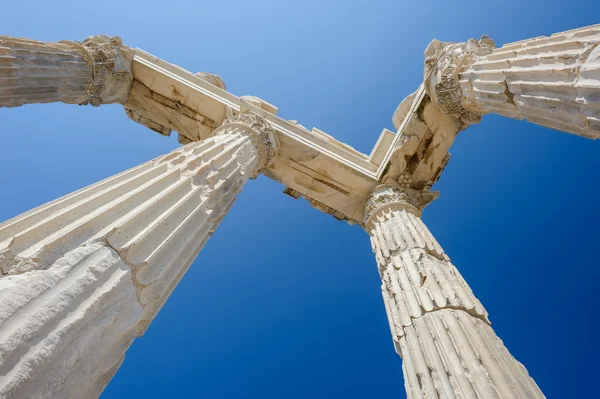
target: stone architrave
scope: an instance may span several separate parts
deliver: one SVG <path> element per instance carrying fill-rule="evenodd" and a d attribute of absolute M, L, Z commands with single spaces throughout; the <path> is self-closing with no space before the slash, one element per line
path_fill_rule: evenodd
<path fill-rule="evenodd" d="M 21 215 L 0 225 L 0 398 L 97 397 L 119 366 L 131 341 L 146 329 L 225 214 L 248 178 L 263 172 L 286 186 L 285 193 L 295 198 L 305 197 L 313 207 L 350 223 L 363 221 L 370 235 L 383 283 L 382 291 L 397 352 L 402 356 L 408 397 L 491 398 L 498 397 L 535 398 L 544 397 L 523 366 L 514 359 L 491 328 L 486 312 L 419 217 L 423 207 L 437 196 L 427 191 L 440 177 L 449 159 L 448 151 L 458 132 L 490 111 L 592 138 L 600 138 L 600 24 L 497 47 L 488 36 L 462 43 L 444 43 L 434 40 L 426 51 L 424 85 L 402 102 L 393 119 L 397 134 L 384 129 L 370 155 L 363 154 L 316 128 L 311 130 L 277 116 L 277 107 L 257 97 L 232 95 L 218 76 L 207 73 L 193 74 L 141 50 L 125 47 L 119 37 L 93 36 L 80 43 L 69 41 L 50 43 L 0 36 L 0 108 L 32 103 L 123 104 L 131 119 L 165 136 L 176 130 L 185 147 Z"/>
<path fill-rule="evenodd" d="M 458 271 L 420 218 L 423 208 L 438 196 L 438 192 L 425 192 L 382 184 L 374 189 L 366 204 L 365 215 L 365 226 L 370 236 L 382 282 L 382 293 L 396 351 L 402 358 L 407 398 L 543 398 L 544 396 L 523 365 L 512 356 L 490 326 L 487 313 Z"/>
<path fill-rule="evenodd" d="M 239 114 L 230 118 L 206 140 L 189 144 L 158 158 L 27 212 L 0 225 L 0 387 L 0 398 L 38 398 L 55 397 L 88 398 L 97 397 L 120 366 L 125 352 L 135 337 L 143 333 L 225 215 L 247 180 L 265 171 L 275 158 L 278 142 L 270 125 L 254 114 Z"/>
<path fill-rule="evenodd" d="M 482 114 L 495 113 L 515 119 L 526 119 L 531 122 L 552 128 L 595 139 L 600 137 L 600 43 L 600 25 L 587 27 L 554 34 L 548 37 L 540 37 L 507 44 L 498 49 L 490 38 L 484 35 L 480 40 L 471 39 L 465 43 L 445 43 L 434 39 L 425 52 L 425 87 L 433 102 L 445 112 L 459 118 L 466 124 L 479 122 Z"/>
<path fill-rule="evenodd" d="M 94 106 L 110 103 L 124 103 L 128 97 L 133 78 L 131 65 L 134 53 L 131 49 L 123 45 L 121 39 L 117 36 L 110 38 L 104 35 L 90 36 L 81 43 L 72 41 L 46 42 L 12 37 L 0 36 L 0 107 L 11 107 L 34 103 L 60 102 L 83 105 L 90 104 Z"/>

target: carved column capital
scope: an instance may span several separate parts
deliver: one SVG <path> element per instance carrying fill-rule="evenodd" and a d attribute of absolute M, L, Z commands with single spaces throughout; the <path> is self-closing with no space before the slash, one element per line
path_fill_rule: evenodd
<path fill-rule="evenodd" d="M 496 398 L 543 399 L 544 395 L 523 366 L 510 353 L 491 327 L 487 312 L 431 232 L 419 217 L 421 210 L 438 196 L 437 192 L 422 191 L 390 185 L 379 185 L 371 192 L 365 211 L 365 222 L 382 282 L 381 290 L 395 349 L 401 357 L 407 398 Z"/>
<path fill-rule="evenodd" d="M 132 66 L 133 50 L 122 44 L 122 39 L 117 36 L 110 37 L 106 35 L 95 35 L 87 38 L 82 42 L 63 41 L 62 43 L 69 44 L 80 50 L 91 69 L 92 75 L 92 85 L 89 90 L 88 99 L 78 105 L 86 105 L 99 106 L 104 103 L 123 103 L 127 100 L 133 79 Z"/>
<path fill-rule="evenodd" d="M 256 173 L 259 174 L 264 173 L 269 166 L 273 163 L 279 149 L 279 142 L 274 130 L 266 120 L 256 114 L 250 113 L 242 113 L 228 117 L 223 124 L 214 131 L 213 135 L 226 134 L 230 132 L 236 127 L 241 127 L 241 132 L 249 135 L 258 153 L 259 157 L 258 167 Z"/>
<path fill-rule="evenodd" d="M 465 108 L 463 101 L 464 97 L 460 87 L 460 73 L 470 66 L 478 56 L 490 54 L 495 47 L 494 41 L 484 34 L 480 40 L 470 39 L 465 43 L 442 42 L 435 39 L 430 43 L 425 52 L 424 75 L 424 83 L 426 91 L 432 100 L 444 113 L 454 116 L 466 124 L 480 123 L 482 114 Z"/>
<path fill-rule="evenodd" d="M 430 203 L 439 197 L 439 191 L 422 191 L 409 188 L 404 188 L 393 185 L 386 184 L 375 187 L 371 192 L 365 206 L 364 221 L 366 229 L 370 230 L 374 221 L 374 217 L 387 210 L 396 210 L 403 209 L 420 217 L 423 209 Z"/>
<path fill-rule="evenodd" d="M 0 107 L 13 107 L 27 104 L 59 102 L 82 105 L 91 104 L 95 106 L 111 103 L 125 103 L 129 95 L 133 80 L 132 69 L 134 50 L 122 45 L 121 38 L 99 35 L 89 37 L 82 42 L 69 41 L 47 42 L 4 36 L 0 36 L 0 49 L 3 55 L 3 66 L 8 72 L 7 78 L 0 79 Z"/>

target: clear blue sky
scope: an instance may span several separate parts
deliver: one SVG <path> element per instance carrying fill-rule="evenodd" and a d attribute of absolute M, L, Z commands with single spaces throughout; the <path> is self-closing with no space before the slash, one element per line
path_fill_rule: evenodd
<path fill-rule="evenodd" d="M 400 398 L 404 397 L 401 362 L 394 352 L 380 293 L 380 283 L 367 234 L 359 227 L 340 222 L 282 194 L 283 186 L 262 176 L 248 183 L 230 212 L 144 336 L 133 343 L 121 368 L 101 398 Z M 81 40 L 92 34 L 122 35 L 123 41 L 190 70 L 218 73 L 234 94 L 259 96 L 279 107 L 279 115 L 320 129 L 368 154 L 383 127 L 392 128 L 391 117 L 399 101 L 416 89 L 422 79 L 423 52 L 432 38 L 456 42 L 487 33 L 500 44 L 598 23 L 600 4 L 597 0 L 563 1 L 336 1 L 184 1 L 77 1 L 36 1 L 3 3 L 2 34 L 47 40 Z M 424 219 L 489 312 L 495 330 L 518 360 L 524 364 L 549 398 L 596 398 L 600 354 L 597 297 L 599 280 L 600 196 L 600 143 L 497 116 L 485 116 L 483 122 L 460 134 L 452 149 L 452 158 L 437 188 L 442 196 L 425 211 Z M 175 135 L 167 139 L 128 120 L 121 106 L 85 107 L 54 104 L 1 109 L 0 220 L 6 219 L 178 147 Z"/>

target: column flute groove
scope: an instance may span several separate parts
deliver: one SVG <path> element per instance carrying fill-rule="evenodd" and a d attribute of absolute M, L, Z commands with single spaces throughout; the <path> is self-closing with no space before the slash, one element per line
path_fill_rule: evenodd
<path fill-rule="evenodd" d="M 491 327 L 487 312 L 421 219 L 421 212 L 426 205 L 438 197 L 438 192 L 426 192 L 389 185 L 381 185 L 374 189 L 366 203 L 364 225 L 370 236 L 382 282 L 382 295 L 396 351 L 402 358 L 407 398 L 544 398 L 543 394 L 521 364 L 513 358 Z"/>
<path fill-rule="evenodd" d="M 76 397 L 97 397 L 117 369 L 127 348 L 136 336 L 142 335 L 232 205 L 247 180 L 266 170 L 273 161 L 278 148 L 277 138 L 267 122 L 254 114 L 240 114 L 230 118 L 206 140 L 189 144 L 153 160 L 30 211 L 0 225 L 0 303 L 7 304 L 0 309 L 0 396 L 9 398 L 61 396 Z M 103 347 L 101 354 L 89 348 Z"/>
<path fill-rule="evenodd" d="M 90 36 L 81 43 L 71 41 L 47 42 L 4 36 L 0 36 L 0 107 L 13 107 L 25 104 L 59 102 L 83 105 L 90 104 L 94 106 L 110 103 L 123 103 L 127 100 L 133 79 L 131 67 L 134 51 L 123 44 L 119 37 L 109 37 L 105 35 Z"/>
<path fill-rule="evenodd" d="M 587 27 L 554 34 L 548 37 L 539 37 L 507 44 L 498 49 L 490 38 L 484 35 L 480 40 L 471 39 L 465 43 L 449 43 L 433 40 L 425 52 L 425 87 L 433 102 L 444 112 L 455 116 L 467 124 L 479 122 L 482 114 L 495 113 L 515 119 L 525 119 L 533 123 L 594 139 L 600 138 L 600 99 L 597 94 L 600 88 L 600 25 Z"/>

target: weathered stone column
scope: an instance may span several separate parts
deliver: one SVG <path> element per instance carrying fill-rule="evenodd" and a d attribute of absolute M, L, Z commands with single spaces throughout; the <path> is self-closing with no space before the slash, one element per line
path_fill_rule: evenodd
<path fill-rule="evenodd" d="M 130 48 L 123 46 L 120 38 L 99 35 L 87 38 L 81 43 L 69 41 L 53 42 L 43 42 L 19 38 L 0 36 L 0 107 L 11 107 L 25 104 L 59 102 L 82 105 L 89 104 L 96 106 L 106 103 L 124 103 L 128 97 L 132 81 L 131 63 L 134 53 Z"/>
<path fill-rule="evenodd" d="M 526 119 L 531 122 L 593 139 L 600 138 L 600 46 L 600 25 L 588 27 L 512 43 L 496 49 L 494 42 L 486 36 L 479 40 L 471 39 L 466 43 L 446 43 L 434 40 L 425 51 L 425 87 L 431 98 L 442 110 L 463 120 L 466 124 L 478 122 L 483 114 L 491 112 L 517 119 Z"/>
<path fill-rule="evenodd" d="M 170 153 L 37 208 L 0 225 L 0 376 L 0 398 L 90 398 L 98 396 L 122 362 L 125 351 L 136 336 L 143 333 L 227 212 L 246 181 L 264 171 L 274 159 L 278 143 L 273 130 L 262 118 L 251 114 L 240 114 L 229 119 L 207 140 L 189 144 Z"/>
<path fill-rule="evenodd" d="M 544 398 L 543 394 L 521 364 L 513 358 L 491 327 L 485 310 L 420 218 L 421 210 L 438 196 L 437 192 L 423 192 L 386 185 L 381 185 L 372 192 L 365 209 L 365 226 L 370 235 L 382 282 L 382 293 L 396 351 L 402 358 L 407 398 Z"/>

